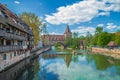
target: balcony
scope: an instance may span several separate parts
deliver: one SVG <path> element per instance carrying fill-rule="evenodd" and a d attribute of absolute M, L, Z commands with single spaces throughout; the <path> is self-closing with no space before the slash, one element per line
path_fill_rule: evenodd
<path fill-rule="evenodd" d="M 27 33 L 30 33 L 28 31 L 24 29 L 24 26 L 18 24 L 10 21 L 9 19 L 5 18 L 6 22 L 7 23 L 12 26 L 16 27 L 16 28 L 21 30 Z"/>
<path fill-rule="evenodd" d="M 26 39 L 28 38 L 21 36 L 14 34 L 5 32 L 7 31 L 1 30 L 0 31 L 0 36 L 10 39 L 23 40 L 28 40 Z"/>
<path fill-rule="evenodd" d="M 22 50 L 23 48 L 23 46 L 0 46 L 0 53 L 3 52 L 5 52 L 17 50 Z"/>

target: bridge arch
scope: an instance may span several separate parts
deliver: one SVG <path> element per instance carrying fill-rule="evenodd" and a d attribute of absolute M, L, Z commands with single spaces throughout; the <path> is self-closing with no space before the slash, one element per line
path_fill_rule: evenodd
<path fill-rule="evenodd" d="M 56 42 L 51 45 L 53 45 L 58 46 L 59 45 L 63 47 L 65 50 L 66 46 L 63 42 Z"/>

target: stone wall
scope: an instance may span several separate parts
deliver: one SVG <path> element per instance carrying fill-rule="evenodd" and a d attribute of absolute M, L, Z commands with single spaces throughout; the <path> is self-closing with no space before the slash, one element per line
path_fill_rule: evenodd
<path fill-rule="evenodd" d="M 93 47 L 92 50 L 92 52 L 101 53 L 115 53 L 120 54 L 120 49 L 114 49 L 102 48 L 97 48 Z"/>
<path fill-rule="evenodd" d="M 117 59 L 120 59 L 120 49 L 113 49 L 103 48 L 99 48 L 93 47 L 92 50 L 93 53 L 98 53 L 103 55 L 110 56 Z"/>
<path fill-rule="evenodd" d="M 16 54 L 16 56 L 14 56 L 14 52 L 4 53 L 3 52 L 0 56 L 6 54 L 7 59 L 6 60 L 2 60 L 2 57 L 0 57 L 0 71 L 1 71 L 8 67 L 9 66 L 10 66 L 20 61 L 21 60 L 25 59 L 26 57 L 30 56 L 30 51 L 26 51 L 25 53 L 20 54 Z M 12 54 L 12 57 L 9 56 Z"/>

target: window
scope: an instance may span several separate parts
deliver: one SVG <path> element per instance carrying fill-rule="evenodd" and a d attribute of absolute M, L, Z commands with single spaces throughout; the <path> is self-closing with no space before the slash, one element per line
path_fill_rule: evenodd
<path fill-rule="evenodd" d="M 3 39 L 0 39 L 0 46 L 4 45 L 3 44 Z"/>
<path fill-rule="evenodd" d="M 16 56 L 16 52 L 14 52 L 14 56 Z"/>
<path fill-rule="evenodd" d="M 6 60 L 7 58 L 6 54 L 3 55 L 3 60 Z"/>
<path fill-rule="evenodd" d="M 9 32 L 10 32 L 10 28 L 11 27 L 7 26 L 6 31 Z"/>
<path fill-rule="evenodd" d="M 12 54 L 10 54 L 10 58 L 12 58 Z"/>
<path fill-rule="evenodd" d="M 0 23 L 0 29 L 4 28 L 3 27 L 2 23 L 1 25 Z"/>
<path fill-rule="evenodd" d="M 11 45 L 11 40 L 6 40 L 6 45 Z"/>
<path fill-rule="evenodd" d="M 1 11 L 0 12 L 0 16 L 5 17 L 5 13 Z"/>

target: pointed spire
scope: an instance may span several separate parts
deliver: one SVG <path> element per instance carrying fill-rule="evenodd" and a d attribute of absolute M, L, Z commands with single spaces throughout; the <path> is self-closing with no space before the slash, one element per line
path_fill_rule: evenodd
<path fill-rule="evenodd" d="M 71 32 L 68 25 L 67 25 L 66 29 L 64 33 L 65 34 L 69 32 L 71 33 Z"/>

